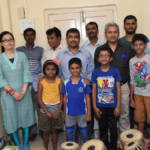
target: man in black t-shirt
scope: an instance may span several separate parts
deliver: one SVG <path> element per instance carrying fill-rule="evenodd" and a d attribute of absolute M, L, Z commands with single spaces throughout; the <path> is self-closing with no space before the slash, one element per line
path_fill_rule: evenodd
<path fill-rule="evenodd" d="M 129 117 L 129 93 L 130 93 L 128 84 L 129 80 L 129 60 L 134 56 L 134 52 L 129 46 L 125 45 L 118 41 L 119 37 L 119 26 L 115 23 L 107 23 L 105 27 L 105 36 L 107 41 L 104 45 L 100 46 L 101 47 L 108 47 L 113 53 L 113 59 L 111 63 L 111 65 L 117 68 L 120 72 L 122 80 L 121 81 L 121 94 L 122 92 L 121 101 L 121 105 L 119 123 L 119 128 L 120 132 L 122 132 L 130 128 Z M 95 52 L 94 59 L 95 67 L 101 66 L 100 65 L 97 61 L 99 52 L 99 46 Z"/>

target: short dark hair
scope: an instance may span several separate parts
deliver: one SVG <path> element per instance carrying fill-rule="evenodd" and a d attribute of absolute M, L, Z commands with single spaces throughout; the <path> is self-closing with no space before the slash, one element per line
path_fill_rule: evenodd
<path fill-rule="evenodd" d="M 96 68 L 100 66 L 100 63 L 98 62 L 98 58 L 101 51 L 106 51 L 110 54 L 111 58 L 113 56 L 113 52 L 112 51 L 108 46 L 103 45 L 99 47 L 94 51 L 96 52 L 94 57 L 94 61 L 95 67 Z"/>
<path fill-rule="evenodd" d="M 59 68 L 57 64 L 52 61 L 54 60 L 48 60 L 44 62 L 43 69 L 43 74 L 46 75 L 46 67 L 49 65 L 54 65 L 56 69 L 56 75 L 60 74 L 59 73 Z"/>
<path fill-rule="evenodd" d="M 147 43 L 147 39 L 145 35 L 143 34 L 135 34 L 132 40 L 132 44 L 134 44 L 136 40 L 137 41 L 142 41 L 146 44 Z"/>
<path fill-rule="evenodd" d="M 76 28 L 71 28 L 67 30 L 66 34 L 66 38 L 67 38 L 69 33 L 77 33 L 79 36 L 80 39 L 80 33 L 78 29 Z"/>
<path fill-rule="evenodd" d="M 33 32 L 34 34 L 35 35 L 36 35 L 36 31 L 32 28 L 28 28 L 24 30 L 23 35 L 25 36 L 27 32 Z"/>
<path fill-rule="evenodd" d="M 137 18 L 133 15 L 129 15 L 125 17 L 124 19 L 124 23 L 125 25 L 126 20 L 130 19 L 134 19 L 137 23 Z"/>
<path fill-rule="evenodd" d="M 46 35 L 49 36 L 47 35 L 52 35 L 54 33 L 55 34 L 57 38 L 61 38 L 61 31 L 56 27 L 52 27 L 54 28 L 51 28 L 46 31 Z"/>
<path fill-rule="evenodd" d="M 69 60 L 69 69 L 72 64 L 78 64 L 81 68 L 82 66 L 82 64 L 81 59 L 80 59 L 76 57 L 75 57 Z"/>
<path fill-rule="evenodd" d="M 90 25 L 95 25 L 98 31 L 98 24 L 95 22 L 91 22 L 93 21 L 89 22 L 90 23 L 86 24 L 86 29 L 87 31 L 87 26 Z"/>
<path fill-rule="evenodd" d="M 100 52 L 103 51 L 107 51 L 110 55 L 112 58 L 113 53 L 111 49 L 106 46 L 101 46 L 97 48 L 99 52 L 98 51 L 98 56 Z"/>
<path fill-rule="evenodd" d="M 14 41 L 14 35 L 10 32 L 8 31 L 4 31 L 0 33 L 0 42 L 2 42 L 2 39 L 4 35 L 9 34 L 13 39 Z M 5 52 L 5 50 L 3 46 L 1 48 L 2 52 Z"/>

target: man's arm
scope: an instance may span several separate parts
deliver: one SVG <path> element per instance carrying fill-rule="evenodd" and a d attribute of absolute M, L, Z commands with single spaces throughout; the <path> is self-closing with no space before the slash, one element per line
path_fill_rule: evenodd
<path fill-rule="evenodd" d="M 117 105 L 114 112 L 114 114 L 117 118 L 120 114 L 120 110 L 121 100 L 121 89 L 120 82 L 116 82 L 117 98 Z"/>
<path fill-rule="evenodd" d="M 130 84 L 130 106 L 134 108 L 135 107 L 134 94 L 134 86 Z"/>
<path fill-rule="evenodd" d="M 131 61 L 129 62 L 130 74 L 130 106 L 134 108 L 135 107 L 134 98 L 134 78 L 133 67 Z"/>
<path fill-rule="evenodd" d="M 91 121 L 91 109 L 90 96 L 89 94 L 86 94 L 86 98 L 87 112 L 86 120 L 87 122 Z"/>
<path fill-rule="evenodd" d="M 100 65 L 97 60 L 99 52 L 99 48 L 100 47 L 96 48 L 94 55 L 94 67 L 96 68 L 100 66 Z"/>
<path fill-rule="evenodd" d="M 88 79 L 91 80 L 92 70 L 93 72 L 94 66 L 93 59 L 91 54 L 87 51 L 88 55 L 87 59 L 86 57 L 87 61 L 87 66 L 88 64 L 86 72 L 87 76 Z"/>

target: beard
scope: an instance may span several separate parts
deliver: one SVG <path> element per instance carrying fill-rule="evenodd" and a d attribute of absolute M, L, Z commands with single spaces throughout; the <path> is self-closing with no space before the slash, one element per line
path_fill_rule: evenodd
<path fill-rule="evenodd" d="M 126 34 L 130 34 L 129 35 L 135 34 L 136 30 L 132 31 L 126 31 Z"/>

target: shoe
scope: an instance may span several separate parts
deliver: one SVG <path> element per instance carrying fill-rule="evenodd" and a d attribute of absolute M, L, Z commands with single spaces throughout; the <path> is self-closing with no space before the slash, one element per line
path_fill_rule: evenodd
<path fill-rule="evenodd" d="M 20 145 L 18 150 L 22 150 L 22 147 Z"/>
<path fill-rule="evenodd" d="M 30 150 L 30 148 L 28 144 L 26 145 L 24 145 L 24 150 Z"/>

